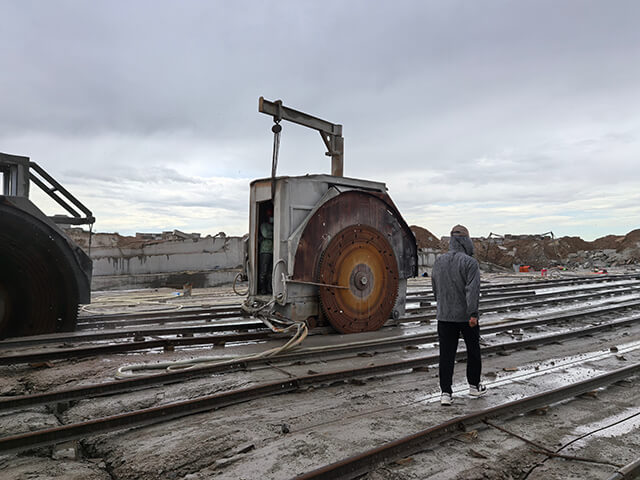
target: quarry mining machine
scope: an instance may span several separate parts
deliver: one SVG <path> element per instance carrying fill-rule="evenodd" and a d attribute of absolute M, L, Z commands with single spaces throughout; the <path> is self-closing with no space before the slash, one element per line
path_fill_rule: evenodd
<path fill-rule="evenodd" d="M 77 199 L 36 163 L 24 157 L 0 153 L 0 176 L 2 189 L 0 196 L 0 338 L 75 330 L 79 303 L 89 303 L 92 268 L 92 262 L 85 252 L 67 236 L 58 224 L 78 225 L 94 223 L 94 219 L 91 212 Z M 29 198 L 29 187 L 32 182 L 68 211 L 70 216 L 58 215 L 48 218 Z"/>
<path fill-rule="evenodd" d="M 274 148 L 271 177 L 253 181 L 250 185 L 250 227 L 247 268 L 249 287 L 245 308 L 253 309 L 272 301 L 274 313 L 295 321 L 305 321 L 311 327 L 329 323 L 340 333 L 352 333 L 378 330 L 389 319 L 401 317 L 405 312 L 407 278 L 417 276 L 417 249 L 415 237 L 388 194 L 384 183 L 343 177 L 344 145 L 341 126 L 284 106 L 281 101 L 272 102 L 260 97 L 258 111 L 273 117 Z M 331 175 L 276 176 L 277 162 L 282 120 L 318 130 L 331 158 Z M 267 288 L 260 284 L 261 269 L 270 268 L 259 261 L 262 224 L 272 216 L 273 236 L 271 286 Z"/>

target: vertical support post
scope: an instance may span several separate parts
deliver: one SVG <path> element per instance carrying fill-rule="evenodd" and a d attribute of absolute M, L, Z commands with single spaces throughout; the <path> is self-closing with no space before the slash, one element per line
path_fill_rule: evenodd
<path fill-rule="evenodd" d="M 331 153 L 332 160 L 331 167 L 331 175 L 341 177 L 343 176 L 344 162 L 344 139 L 342 136 L 332 137 L 332 141 L 333 147 Z"/>

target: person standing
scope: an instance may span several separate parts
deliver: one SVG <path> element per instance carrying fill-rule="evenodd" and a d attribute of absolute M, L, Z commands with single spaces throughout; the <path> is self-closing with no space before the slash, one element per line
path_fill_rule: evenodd
<path fill-rule="evenodd" d="M 478 322 L 479 316 L 479 301 L 480 279 L 479 266 L 477 260 L 473 258 L 474 248 L 467 228 L 461 225 L 455 225 L 450 233 L 449 252 L 437 258 L 432 271 L 432 288 L 437 304 L 437 323 L 440 353 L 439 358 L 439 376 L 442 405 L 452 405 L 452 381 L 459 337 L 461 333 L 465 342 L 467 354 L 466 372 L 470 395 L 476 397 L 486 394 L 486 387 L 480 382 L 481 372 L 480 331 Z"/>
<path fill-rule="evenodd" d="M 266 211 L 266 221 L 263 221 L 259 229 L 259 293 L 264 294 L 272 294 L 272 277 L 273 255 L 273 211 L 270 206 Z"/>

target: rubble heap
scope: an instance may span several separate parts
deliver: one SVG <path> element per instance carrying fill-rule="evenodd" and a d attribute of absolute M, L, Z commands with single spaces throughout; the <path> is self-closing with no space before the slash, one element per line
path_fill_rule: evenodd
<path fill-rule="evenodd" d="M 558 266 L 570 268 L 603 268 L 635 264 L 640 264 L 640 229 L 636 229 L 625 235 L 608 235 L 590 242 L 574 236 L 555 238 L 538 235 L 510 235 L 473 238 L 476 258 L 481 262 L 497 265 L 510 269 L 515 265 L 527 265 L 536 270 Z M 421 227 L 410 226 L 415 235 L 419 249 L 430 249 L 444 252 L 448 250 L 448 236 L 439 240 L 427 230 Z"/>
<path fill-rule="evenodd" d="M 589 243 L 578 237 L 563 237 L 554 239 L 549 237 L 528 239 L 520 237 L 516 239 L 484 238 L 474 239 L 476 255 L 479 260 L 507 267 L 517 264 L 522 265 L 528 265 L 536 269 L 558 266 L 564 266 L 570 268 L 602 268 L 640 263 L 640 228 L 622 236 L 609 235 Z"/>

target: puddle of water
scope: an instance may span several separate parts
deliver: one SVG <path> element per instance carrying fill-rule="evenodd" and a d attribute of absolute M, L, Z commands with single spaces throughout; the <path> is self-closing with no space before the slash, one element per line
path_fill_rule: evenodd
<path fill-rule="evenodd" d="M 582 435 L 594 432 L 580 440 L 576 441 L 571 444 L 571 449 L 579 448 L 595 437 L 604 438 L 611 438 L 623 436 L 640 429 L 640 409 L 636 408 L 628 408 L 622 412 L 589 424 L 585 424 L 577 426 L 570 435 L 564 436 L 560 443 L 565 444 Z M 631 418 L 627 418 L 635 414 L 639 414 Z M 597 430 L 602 428 L 602 430 L 595 432 Z"/>

